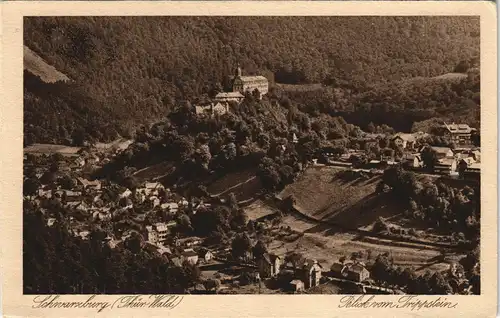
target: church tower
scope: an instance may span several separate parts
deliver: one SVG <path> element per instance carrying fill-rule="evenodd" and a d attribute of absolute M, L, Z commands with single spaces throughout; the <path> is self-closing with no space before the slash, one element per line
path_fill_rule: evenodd
<path fill-rule="evenodd" d="M 235 77 L 241 77 L 242 75 L 242 71 L 240 66 L 239 63 L 238 64 L 235 70 Z"/>

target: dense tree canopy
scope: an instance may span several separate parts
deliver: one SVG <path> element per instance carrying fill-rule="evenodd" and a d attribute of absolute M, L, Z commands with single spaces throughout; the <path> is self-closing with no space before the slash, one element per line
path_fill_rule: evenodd
<path fill-rule="evenodd" d="M 102 241 L 107 234 L 98 228 L 92 229 L 88 240 L 83 240 L 69 231 L 65 219 L 62 215 L 52 227 L 48 227 L 44 215 L 26 203 L 24 207 L 23 244 L 23 280 L 24 294 L 48 294 L 52 293 L 63 294 L 67 293 L 78 294 L 104 293 L 109 294 L 133 294 L 139 291 L 143 293 L 184 293 L 199 280 L 199 270 L 188 264 L 178 267 L 171 264 L 168 259 L 158 254 L 141 249 L 142 238 L 137 234 L 133 235 L 125 242 L 123 246 L 112 249 Z"/>
<path fill-rule="evenodd" d="M 229 84 L 227 76 L 231 74 L 236 63 L 240 62 L 246 74 L 262 74 L 273 82 L 294 84 L 321 83 L 335 89 L 335 93 L 323 94 L 308 103 L 312 113 L 329 109 L 343 110 L 345 105 L 355 105 L 362 116 L 356 115 L 352 119 L 356 124 L 364 126 L 370 124 L 358 121 L 368 112 L 375 124 L 381 123 L 392 108 L 416 109 L 412 119 L 427 119 L 427 112 L 438 111 L 452 102 L 467 105 L 476 99 L 474 88 L 469 93 L 443 94 L 454 87 L 422 84 L 391 101 L 386 97 L 401 90 L 391 83 L 386 89 L 377 88 L 373 91 L 359 96 L 356 103 L 351 102 L 352 94 L 369 89 L 375 83 L 379 84 L 411 78 L 435 76 L 454 71 L 463 71 L 465 67 L 473 65 L 471 58 L 479 55 L 479 19 L 475 17 L 297 17 L 291 18 L 279 17 L 31 17 L 24 22 L 25 44 L 73 81 L 69 83 L 44 84 L 27 74 L 25 82 L 25 142 L 63 142 L 79 144 L 85 139 L 113 139 L 118 133 L 124 136 L 131 134 L 135 125 L 154 121 L 170 112 L 177 101 L 212 95 Z M 421 103 L 414 98 L 421 95 L 425 97 Z M 396 120 L 387 124 L 397 124 Z"/>

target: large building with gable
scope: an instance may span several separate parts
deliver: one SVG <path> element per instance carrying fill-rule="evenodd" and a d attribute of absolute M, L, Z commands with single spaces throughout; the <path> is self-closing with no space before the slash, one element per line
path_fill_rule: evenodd
<path fill-rule="evenodd" d="M 476 131 L 467 124 L 454 124 L 456 123 L 448 124 L 444 123 L 439 130 L 440 134 L 448 141 L 460 146 L 463 145 L 471 145 L 471 134 Z"/>
<path fill-rule="evenodd" d="M 269 83 L 267 78 L 263 76 L 243 76 L 240 66 L 238 66 L 235 71 L 235 75 L 231 77 L 232 83 L 232 88 L 233 92 L 238 92 L 243 93 L 248 92 L 252 93 L 256 88 L 260 92 L 261 96 L 267 94 L 269 89 Z"/>

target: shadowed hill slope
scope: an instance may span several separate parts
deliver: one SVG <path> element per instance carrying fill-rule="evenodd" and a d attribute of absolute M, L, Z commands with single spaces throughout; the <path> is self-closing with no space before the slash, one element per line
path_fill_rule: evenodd
<path fill-rule="evenodd" d="M 213 92 L 218 83 L 228 84 L 227 75 L 232 74 L 235 63 L 240 62 L 246 74 L 263 74 L 272 82 L 292 84 L 323 83 L 336 87 L 347 86 L 359 91 L 368 84 L 395 81 L 419 76 L 430 77 L 450 72 L 460 62 L 479 54 L 479 19 L 474 17 L 293 17 L 156 17 L 31 17 L 24 20 L 24 43 L 47 62 L 76 82 L 80 90 L 87 95 L 86 105 L 77 108 L 88 108 L 104 116 L 100 108 L 107 109 L 105 118 L 118 124 L 119 130 L 103 128 L 100 122 L 86 120 L 86 124 L 78 126 L 79 117 L 88 117 L 85 113 L 74 114 L 65 121 L 53 118 L 58 114 L 47 106 L 53 102 L 41 97 L 25 100 L 25 111 L 33 112 L 29 118 L 41 118 L 47 123 L 43 137 L 33 132 L 38 122 L 26 122 L 25 133 L 31 133 L 43 143 L 51 139 L 62 141 L 75 127 L 104 140 L 114 139 L 117 133 L 124 135 L 133 131 L 137 124 L 155 121 L 170 112 L 181 99 L 188 99 Z"/>

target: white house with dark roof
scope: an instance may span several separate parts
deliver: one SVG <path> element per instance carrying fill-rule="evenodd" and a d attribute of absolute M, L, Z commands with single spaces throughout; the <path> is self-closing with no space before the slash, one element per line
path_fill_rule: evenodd
<path fill-rule="evenodd" d="M 463 175 L 465 179 L 476 180 L 476 181 L 480 180 L 481 170 L 481 165 L 478 161 L 467 166 L 463 172 Z"/>
<path fill-rule="evenodd" d="M 161 209 L 165 210 L 172 214 L 177 214 L 177 213 L 179 210 L 179 204 L 174 202 L 170 202 L 168 203 L 164 203 L 160 205 Z"/>
<path fill-rule="evenodd" d="M 305 260 L 304 264 L 302 267 L 302 276 L 304 279 L 306 289 L 307 288 L 311 288 L 316 286 L 319 285 L 320 280 L 322 275 L 322 266 L 315 260 L 307 259 L 309 260 Z"/>
<path fill-rule="evenodd" d="M 47 224 L 49 227 L 55 224 L 57 220 L 54 218 L 48 218 L 47 220 Z"/>
<path fill-rule="evenodd" d="M 199 256 L 204 262 L 208 262 L 212 260 L 214 255 L 213 254 L 210 250 L 206 249 L 203 249 L 199 251 Z"/>
<path fill-rule="evenodd" d="M 70 201 L 72 202 L 68 202 L 65 206 L 68 208 L 70 208 L 79 211 L 85 212 L 89 210 L 89 206 L 83 201 Z"/>
<path fill-rule="evenodd" d="M 263 278 L 274 277 L 279 274 L 282 262 L 282 258 L 274 254 L 265 253 L 258 261 L 258 265 L 260 277 Z"/>
<path fill-rule="evenodd" d="M 102 186 L 100 181 L 98 180 L 90 181 L 81 177 L 78 177 L 77 179 L 84 189 L 89 189 L 100 190 Z"/>
<path fill-rule="evenodd" d="M 405 149 L 409 148 L 412 149 L 414 148 L 416 139 L 414 135 L 413 134 L 405 133 L 399 133 L 395 135 L 394 135 L 392 139 L 393 143 L 398 147 Z"/>
<path fill-rule="evenodd" d="M 455 173 L 457 170 L 457 161 L 453 158 L 442 158 L 444 159 L 439 159 L 434 165 L 434 172 L 438 174 L 443 174 L 447 175 Z"/>
<path fill-rule="evenodd" d="M 359 263 L 355 263 L 348 267 L 347 272 L 347 278 L 353 281 L 359 282 L 363 282 L 364 281 L 370 277 L 370 273 L 366 268 L 366 267 Z"/>
<path fill-rule="evenodd" d="M 131 190 L 127 188 L 128 189 L 126 189 L 118 196 L 121 198 L 125 198 L 129 197 L 132 193 L 132 191 Z"/>
<path fill-rule="evenodd" d="M 299 292 L 304 291 L 305 287 L 304 288 L 304 284 L 301 280 L 297 279 L 293 279 L 295 280 L 290 281 L 290 286 L 293 292 Z"/>
<path fill-rule="evenodd" d="M 416 153 L 417 154 L 408 154 L 404 155 L 403 159 L 403 163 L 406 167 L 413 168 L 422 168 L 424 165 L 423 161 L 420 154 Z"/>
<path fill-rule="evenodd" d="M 187 249 L 182 253 L 182 257 L 181 257 L 183 261 L 187 261 L 189 263 L 193 265 L 197 264 L 199 256 L 198 255 L 193 249 Z"/>
<path fill-rule="evenodd" d="M 155 196 L 159 195 L 159 191 L 163 190 L 165 188 L 164 187 L 161 183 L 157 182 L 146 182 L 143 187 L 139 188 L 136 192 L 143 194 L 147 196 Z"/>
<path fill-rule="evenodd" d="M 430 146 L 431 149 L 436 153 L 437 159 L 450 158 L 454 158 L 454 152 L 450 149 L 452 148 L 446 147 Z M 423 147 L 420 152 L 421 152 L 427 147 Z"/>
<path fill-rule="evenodd" d="M 174 221 L 170 221 L 172 222 L 166 223 L 159 222 L 152 225 L 147 225 L 145 228 L 144 234 L 146 240 L 153 244 L 164 243 L 171 232 L 171 229 L 178 224 Z"/>

